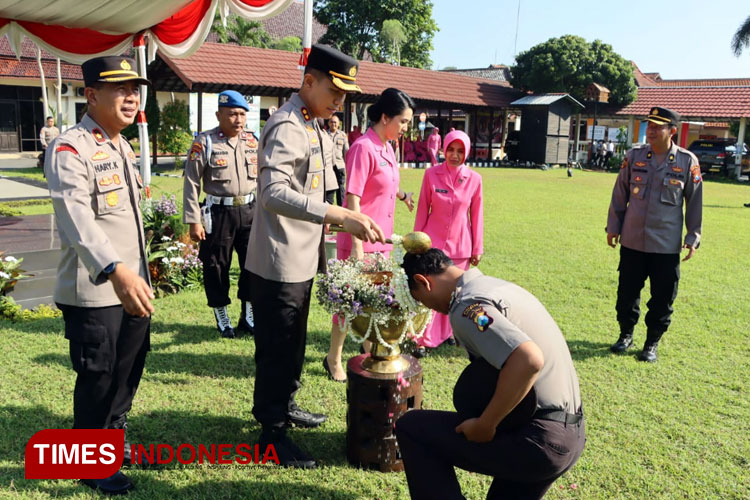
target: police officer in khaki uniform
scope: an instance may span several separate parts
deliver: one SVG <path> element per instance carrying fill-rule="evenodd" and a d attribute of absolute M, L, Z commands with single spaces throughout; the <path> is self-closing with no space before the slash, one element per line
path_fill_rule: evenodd
<path fill-rule="evenodd" d="M 647 338 L 638 359 L 649 362 L 656 362 L 658 342 L 669 326 L 680 275 L 680 248 L 689 250 L 683 261 L 691 258 L 700 244 L 702 223 L 702 179 L 698 160 L 691 152 L 674 144 L 671 137 L 676 133 L 680 117 L 675 111 L 655 106 L 648 116 L 647 145 L 629 150 L 623 162 L 613 190 L 606 229 L 608 244 L 614 248 L 620 243 L 619 281 L 616 308 L 620 331 L 619 339 L 610 349 L 616 353 L 623 353 L 633 345 L 633 331 L 640 314 L 640 293 L 646 278 L 650 279 L 651 295 L 646 316 Z M 683 218 L 687 233 L 682 241 Z"/>
<path fill-rule="evenodd" d="M 329 118 L 342 104 L 347 92 L 359 92 L 355 84 L 358 67 L 356 60 L 332 48 L 322 45 L 314 45 L 309 56 L 301 89 L 269 118 L 260 138 L 258 200 L 249 244 L 253 251 L 248 253 L 245 268 L 250 271 L 250 293 L 255 313 L 255 351 L 256 373 L 253 414 L 262 427 L 259 443 L 261 448 L 274 443 L 281 465 L 308 468 L 315 467 L 317 463 L 286 436 L 286 428 L 290 423 L 305 427 L 318 426 L 327 419 L 325 415 L 306 412 L 296 405 L 294 395 L 299 389 L 305 350 L 308 314 L 314 275 L 324 268 L 323 223 L 341 224 L 345 230 L 366 241 L 384 241 L 382 230 L 367 216 L 325 202 L 325 153 L 321 150 L 322 136 L 316 117 Z"/>
<path fill-rule="evenodd" d="M 53 139 L 57 137 L 60 133 L 59 129 L 54 125 L 54 119 L 51 115 L 46 118 L 46 124 L 40 131 L 40 141 L 43 149 L 42 153 L 39 158 L 38 166 L 42 167 L 44 164 L 46 151 L 49 145 Z"/>
<path fill-rule="evenodd" d="M 335 115 L 329 119 L 329 129 L 328 133 L 333 143 L 334 161 L 334 171 L 339 188 L 336 194 L 337 198 L 336 203 L 341 206 L 345 195 L 346 186 L 345 185 L 345 175 L 346 177 L 345 163 L 346 155 L 349 149 L 349 143 L 346 134 L 340 128 L 340 119 Z"/>
<path fill-rule="evenodd" d="M 45 170 L 60 235 L 62 256 L 58 269 L 54 298 L 63 315 L 73 368 L 77 373 L 74 395 L 74 429 L 126 428 L 126 418 L 141 377 L 149 345 L 150 314 L 154 311 L 145 251 L 143 226 L 139 205 L 143 185 L 135 164 L 135 153 L 119 132 L 133 122 L 138 112 L 140 99 L 139 84 L 149 84 L 137 74 L 134 60 L 126 57 L 99 57 L 82 64 L 88 110 L 79 123 L 55 139 L 50 145 L 45 165 Z M 108 493 L 123 493 L 134 486 L 119 470 L 115 475 L 102 480 L 83 479 L 84 484 Z M 126 442 L 126 463 L 129 448 Z"/>
<path fill-rule="evenodd" d="M 236 91 L 228 90 L 219 94 L 217 117 L 220 126 L 197 136 L 191 148 L 185 169 L 183 196 L 184 222 L 189 224 L 191 238 L 195 241 L 200 241 L 199 257 L 203 264 L 204 285 L 208 306 L 213 308 L 218 330 L 223 338 L 232 338 L 236 337 L 228 315 L 230 281 L 229 276 L 233 248 L 237 252 L 240 264 L 245 263 L 255 204 L 257 169 L 257 139 L 253 134 L 243 131 L 249 106 L 243 96 Z M 242 268 L 238 284 L 238 297 L 242 302 L 242 312 L 236 330 L 252 334 L 254 327 L 253 311 L 249 301 L 249 274 Z M 206 195 L 203 207 L 199 205 L 201 182 Z"/>
<path fill-rule="evenodd" d="M 478 369 L 486 374 L 457 389 L 453 396 L 457 407 L 462 398 L 470 403 L 482 393 L 486 396 L 473 415 L 442 411 L 420 410 L 408 412 L 397 421 L 396 432 L 412 499 L 463 499 L 453 466 L 495 477 L 487 498 L 541 498 L 556 479 L 575 464 L 582 452 L 585 442 L 585 431 L 579 383 L 565 339 L 554 320 L 539 301 L 527 291 L 512 283 L 484 275 L 476 268 L 466 271 L 458 267 L 440 250 L 434 248 L 421 255 L 406 254 L 403 265 L 413 297 L 434 310 L 449 315 L 455 338 L 467 350 L 472 361 L 464 373 Z M 521 404 L 528 412 L 511 427 L 504 426 Z M 530 405 L 526 402 L 529 395 L 535 396 Z"/>

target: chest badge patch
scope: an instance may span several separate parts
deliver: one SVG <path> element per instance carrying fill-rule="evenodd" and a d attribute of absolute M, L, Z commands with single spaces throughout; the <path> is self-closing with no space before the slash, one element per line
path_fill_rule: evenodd
<path fill-rule="evenodd" d="M 110 177 L 106 176 L 100 179 L 98 183 L 101 186 L 105 187 L 111 185 L 113 181 Z"/>
<path fill-rule="evenodd" d="M 117 205 L 119 200 L 118 194 L 115 192 L 111 192 L 106 195 L 105 199 L 108 206 L 113 207 Z"/>
<path fill-rule="evenodd" d="M 493 318 L 488 315 L 481 304 L 477 303 L 474 303 L 465 308 L 461 315 L 471 320 L 477 327 L 478 331 L 483 332 L 494 322 Z"/>
<path fill-rule="evenodd" d="M 218 166 L 227 166 L 227 159 L 223 158 L 219 158 L 215 160 L 215 164 Z"/>
<path fill-rule="evenodd" d="M 112 179 L 114 183 L 114 184 L 119 185 L 121 184 L 121 180 L 119 175 L 118 174 L 114 174 Z"/>
<path fill-rule="evenodd" d="M 681 182 L 677 179 L 670 179 L 670 184 L 676 186 L 681 184 Z"/>
<path fill-rule="evenodd" d="M 100 161 L 105 160 L 110 158 L 110 157 L 106 152 L 99 150 L 91 157 L 92 162 L 93 161 Z"/>
<path fill-rule="evenodd" d="M 684 169 L 678 166 L 674 166 L 670 168 L 672 171 L 678 173 L 682 173 Z"/>
<path fill-rule="evenodd" d="M 320 183 L 319 176 L 320 175 L 315 175 L 312 180 L 311 185 L 312 188 L 315 189 L 319 186 L 319 181 Z"/>
<path fill-rule="evenodd" d="M 640 190 L 641 189 L 637 186 L 633 189 L 633 193 L 636 194 L 638 194 Z"/>
<path fill-rule="evenodd" d="M 642 181 L 642 177 L 641 176 L 637 176 L 634 178 L 635 182 L 640 182 Z"/>
<path fill-rule="evenodd" d="M 636 162 L 633 164 L 637 167 L 646 167 L 646 162 Z"/>

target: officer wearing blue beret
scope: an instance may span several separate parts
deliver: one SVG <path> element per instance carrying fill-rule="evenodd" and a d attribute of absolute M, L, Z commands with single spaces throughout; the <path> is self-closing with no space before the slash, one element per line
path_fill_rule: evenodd
<path fill-rule="evenodd" d="M 234 339 L 235 335 L 227 310 L 229 303 L 229 273 L 233 249 L 237 252 L 240 263 L 245 263 L 255 204 L 258 140 L 253 134 L 245 131 L 246 113 L 249 109 L 248 103 L 238 91 L 227 90 L 219 94 L 217 117 L 220 126 L 198 135 L 191 147 L 185 169 L 183 196 L 183 221 L 189 225 L 191 238 L 195 241 L 200 241 L 199 257 L 203 264 L 204 285 L 208 306 L 213 308 L 218 330 L 222 337 Z M 239 279 L 238 297 L 242 302 L 242 312 L 236 330 L 252 334 L 254 329 L 253 311 L 249 299 L 249 287 L 248 272 L 242 269 Z M 201 184 L 206 195 L 202 208 L 199 203 Z"/>

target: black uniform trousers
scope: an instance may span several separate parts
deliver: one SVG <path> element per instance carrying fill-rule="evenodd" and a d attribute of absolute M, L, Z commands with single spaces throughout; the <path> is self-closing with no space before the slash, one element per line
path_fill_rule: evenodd
<path fill-rule="evenodd" d="M 640 294 L 647 277 L 649 278 L 651 297 L 647 304 L 648 311 L 645 317 L 645 322 L 649 331 L 656 333 L 664 333 L 670 325 L 674 301 L 677 295 L 680 275 L 680 254 L 663 254 L 643 252 L 620 246 L 619 280 L 616 307 L 617 319 L 623 330 L 632 329 L 638 321 L 640 314 Z"/>
<path fill-rule="evenodd" d="M 254 211 L 255 202 L 246 205 L 237 206 L 211 205 L 212 231 L 201 244 L 199 251 L 199 258 L 203 264 L 204 285 L 208 306 L 213 308 L 226 306 L 230 304 L 229 291 L 230 286 L 229 271 L 231 265 L 233 248 L 238 253 L 240 269 L 238 299 L 247 301 L 247 292 L 243 292 L 249 285 L 249 279 L 248 272 L 244 268 Z"/>
<path fill-rule="evenodd" d="M 144 369 L 146 355 L 150 348 L 150 317 L 143 318 L 132 316 L 125 311 L 121 305 L 105 307 L 91 308 L 57 304 L 63 315 L 65 326 L 65 336 L 69 341 L 70 358 L 77 375 L 74 392 L 74 428 L 101 429 L 122 418 L 130 409 Z"/>
<path fill-rule="evenodd" d="M 338 168 L 334 167 L 334 171 L 337 182 L 339 187 L 336 193 L 337 203 L 341 207 L 345 199 L 346 189 L 346 173 L 345 168 Z"/>
<path fill-rule="evenodd" d="M 412 500 L 455 499 L 464 499 L 453 467 L 495 477 L 486 499 L 509 499 L 518 500 L 542 498 L 555 480 L 574 465 L 582 453 L 585 443 L 585 425 L 583 420 L 575 424 L 568 424 L 536 418 L 519 429 L 498 432 L 492 442 L 478 443 L 467 440 L 463 434 L 456 433 L 455 428 L 464 420 L 455 412 L 427 410 L 409 411 L 396 422 L 396 433 Z"/>
<path fill-rule="evenodd" d="M 297 283 L 286 283 L 268 280 L 250 272 L 250 294 L 255 323 L 255 353 L 256 375 L 255 381 L 253 415 L 263 427 L 285 427 L 287 413 L 296 406 L 294 396 L 301 386 L 301 376 L 306 344 L 307 326 L 313 279 Z"/>

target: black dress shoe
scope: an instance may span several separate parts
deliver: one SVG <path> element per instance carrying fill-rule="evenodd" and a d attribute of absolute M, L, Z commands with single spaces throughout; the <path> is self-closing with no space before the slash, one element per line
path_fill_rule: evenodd
<path fill-rule="evenodd" d="M 120 471 L 118 471 L 113 475 L 104 479 L 81 479 L 80 482 L 93 489 L 101 491 L 102 493 L 114 495 L 124 494 L 131 490 L 134 486 L 128 477 Z"/>
<path fill-rule="evenodd" d="M 454 337 L 452 336 L 445 341 L 445 343 L 451 346 L 455 346 L 456 345 L 456 341 Z"/>
<path fill-rule="evenodd" d="M 338 379 L 334 378 L 334 377 L 328 363 L 327 358 L 328 357 L 324 357 L 322 362 L 324 367 L 328 374 L 329 379 L 333 380 L 333 381 L 341 383 L 345 383 L 347 379 L 346 378 L 342 379 Z"/>
<path fill-rule="evenodd" d="M 639 360 L 652 363 L 657 361 L 658 357 L 657 352 L 658 343 L 656 342 L 651 343 L 647 342 L 639 356 Z"/>
<path fill-rule="evenodd" d="M 259 440 L 259 447 L 263 452 L 267 449 L 268 445 L 273 445 L 281 466 L 309 469 L 315 469 L 318 465 L 312 457 L 302 450 L 289 439 L 283 429 L 275 429 L 271 431 L 262 430 Z"/>
<path fill-rule="evenodd" d="M 426 348 L 422 346 L 419 346 L 412 354 L 413 356 L 418 359 L 426 357 L 428 354 L 428 352 Z"/>
<path fill-rule="evenodd" d="M 327 420 L 327 416 L 323 414 L 307 412 L 297 407 L 288 412 L 287 417 L 287 421 L 298 427 L 312 428 L 319 426 Z"/>
<path fill-rule="evenodd" d="M 619 354 L 624 352 L 628 350 L 633 344 L 633 339 L 632 335 L 620 335 L 618 341 L 610 347 L 610 351 L 614 353 Z"/>
<path fill-rule="evenodd" d="M 239 321 L 237 325 L 236 331 L 248 334 L 251 336 L 255 335 L 254 334 L 254 327 L 249 324 L 245 319 L 244 317 L 239 320 Z"/>
<path fill-rule="evenodd" d="M 220 334 L 221 332 L 221 337 L 226 338 L 232 339 L 236 337 L 235 331 L 232 327 L 228 327 L 224 329 L 223 330 L 219 328 Z"/>

